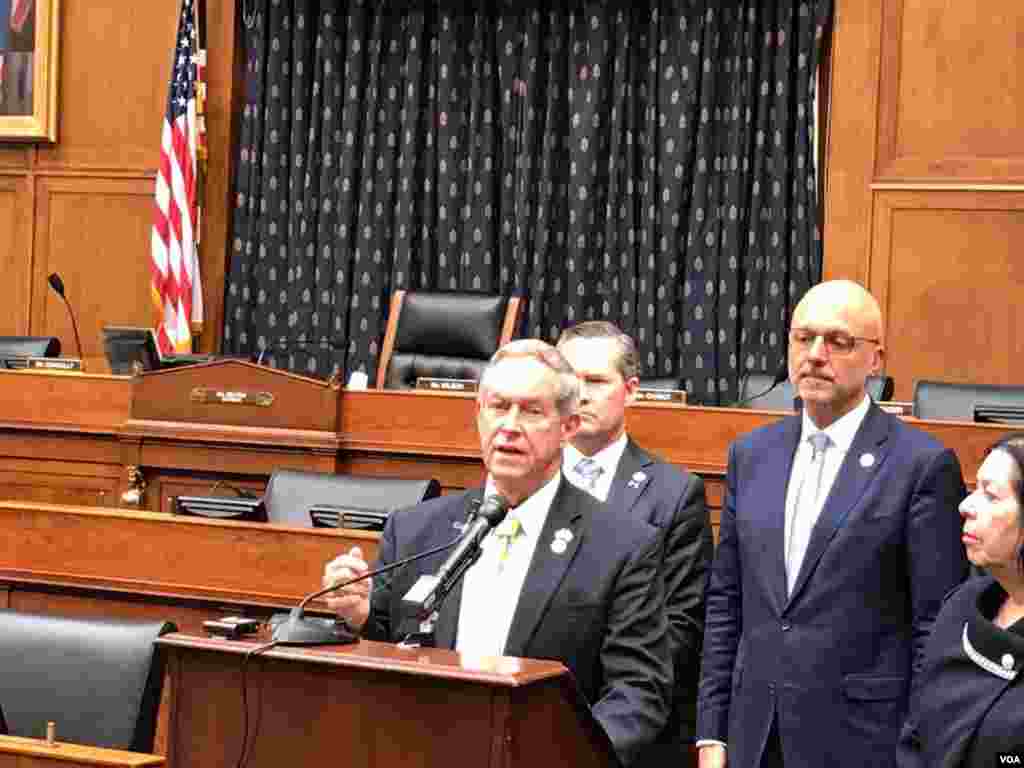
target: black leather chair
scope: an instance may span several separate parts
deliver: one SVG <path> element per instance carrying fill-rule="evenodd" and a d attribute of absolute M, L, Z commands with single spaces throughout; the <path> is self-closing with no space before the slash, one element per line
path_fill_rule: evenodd
<path fill-rule="evenodd" d="M 376 389 L 412 389 L 419 377 L 427 377 L 478 380 L 487 362 L 497 349 L 512 338 L 518 319 L 520 297 L 504 297 L 465 292 L 408 292 L 399 290 L 393 294 L 376 380 Z"/>
<path fill-rule="evenodd" d="M 10 735 L 43 739 L 48 721 L 55 721 L 59 741 L 151 753 L 163 680 L 163 659 L 154 642 L 159 636 L 176 628 L 170 622 L 143 622 L 108 619 L 84 619 L 37 615 L 5 610 L 0 612 L 0 699 Z"/>
<path fill-rule="evenodd" d="M 268 522 L 288 525 L 308 527 L 312 525 L 311 510 L 315 508 L 334 508 L 339 526 L 343 522 L 342 515 L 346 510 L 357 513 L 373 512 L 380 513 L 381 520 L 394 510 L 415 505 L 421 501 L 440 496 L 440 483 L 434 478 L 425 480 L 318 473 L 290 470 L 278 470 L 273 473 L 263 496 L 263 502 Z M 320 524 L 329 525 L 330 515 L 325 515 Z"/>
<path fill-rule="evenodd" d="M 1005 406 L 1024 409 L 1024 386 L 995 385 L 947 382 L 928 380 L 920 380 L 915 383 L 913 402 L 913 415 L 918 418 L 932 420 L 953 420 L 971 422 L 975 420 L 975 407 L 980 406 Z"/>
<path fill-rule="evenodd" d="M 784 380 L 767 393 L 774 376 L 761 373 L 750 373 L 741 380 L 738 404 L 740 408 L 766 410 L 795 411 L 798 406 L 795 390 L 789 380 Z M 891 400 L 894 390 L 894 380 L 888 376 L 874 376 L 867 379 L 866 390 L 875 402 Z"/>
<path fill-rule="evenodd" d="M 639 385 L 640 389 L 649 390 L 679 390 L 683 389 L 678 378 L 670 377 L 652 377 L 650 378 L 642 378 Z"/>
<path fill-rule="evenodd" d="M 30 357 L 59 357 L 61 350 L 60 338 L 49 336 L 0 336 L 0 368 L 13 368 L 24 367 L 25 363 L 18 363 Z"/>

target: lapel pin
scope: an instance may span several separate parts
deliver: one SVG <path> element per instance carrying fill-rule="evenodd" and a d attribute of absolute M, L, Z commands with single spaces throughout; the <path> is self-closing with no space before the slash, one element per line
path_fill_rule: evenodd
<path fill-rule="evenodd" d="M 556 531 L 554 535 L 555 540 L 563 541 L 567 543 L 573 539 L 573 535 L 572 531 L 566 528 L 563 528 Z"/>
<path fill-rule="evenodd" d="M 859 462 L 862 467 L 866 469 L 872 467 L 875 462 L 875 458 L 873 454 L 869 453 L 863 453 L 859 458 Z"/>
<path fill-rule="evenodd" d="M 551 547 L 551 551 L 555 554 L 559 555 L 564 554 L 567 548 L 567 542 L 563 539 L 556 538 L 552 540 Z"/>
<path fill-rule="evenodd" d="M 636 471 L 632 476 L 629 482 L 627 483 L 628 487 L 635 488 L 639 488 L 641 483 L 643 483 L 647 478 L 646 474 L 641 471 Z"/>

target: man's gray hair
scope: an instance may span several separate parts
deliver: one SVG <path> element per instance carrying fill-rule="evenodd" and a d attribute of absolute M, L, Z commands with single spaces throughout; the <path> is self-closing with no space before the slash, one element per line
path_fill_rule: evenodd
<path fill-rule="evenodd" d="M 484 389 L 487 379 L 497 364 L 505 360 L 519 358 L 535 359 L 556 374 L 555 406 L 561 416 L 566 417 L 576 412 L 579 401 L 580 385 L 574 370 L 559 350 L 544 341 L 533 339 L 524 339 L 510 342 L 499 349 L 492 357 L 483 371 L 480 380 L 480 391 Z"/>
<path fill-rule="evenodd" d="M 611 339 L 616 343 L 618 351 L 612 361 L 613 365 L 622 377 L 626 381 L 639 375 L 638 355 L 635 343 L 632 337 L 625 333 L 616 325 L 607 321 L 586 321 L 563 330 L 557 341 L 557 347 L 561 347 L 573 339 Z"/>

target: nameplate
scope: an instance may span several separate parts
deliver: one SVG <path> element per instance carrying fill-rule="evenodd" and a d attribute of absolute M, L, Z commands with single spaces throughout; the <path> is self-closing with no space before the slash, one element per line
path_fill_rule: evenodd
<path fill-rule="evenodd" d="M 205 387 L 197 387 L 192 389 L 190 398 L 193 403 L 224 405 L 242 405 L 264 407 L 270 407 L 274 401 L 274 395 L 268 392 L 237 390 L 223 390 Z"/>
<path fill-rule="evenodd" d="M 685 405 L 687 400 L 685 391 L 681 390 L 651 389 L 638 389 L 635 395 L 635 400 L 639 402 L 648 402 L 667 403 Z"/>
<path fill-rule="evenodd" d="M 29 357 L 26 366 L 29 370 L 44 370 L 54 372 L 81 372 L 83 368 L 81 359 L 77 358 L 59 358 Z"/>
<path fill-rule="evenodd" d="M 416 389 L 435 391 L 473 393 L 478 391 L 478 382 L 474 380 L 421 377 L 416 380 Z"/>

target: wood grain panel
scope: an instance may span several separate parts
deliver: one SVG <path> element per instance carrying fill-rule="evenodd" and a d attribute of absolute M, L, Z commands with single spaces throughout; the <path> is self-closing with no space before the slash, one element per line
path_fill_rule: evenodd
<path fill-rule="evenodd" d="M 152 219 L 152 182 L 147 180 L 43 177 L 37 183 L 38 215 L 36 221 L 36 256 L 34 268 L 33 296 L 31 329 L 33 333 L 59 336 L 68 354 L 74 354 L 75 345 L 71 322 L 63 303 L 47 286 L 46 275 L 57 270 L 65 282 L 67 296 L 77 315 L 84 357 L 103 356 L 101 329 L 104 324 L 150 326 L 153 319 L 149 288 L 149 247 Z"/>
<path fill-rule="evenodd" d="M 31 240 L 32 231 L 31 226 L 32 197 L 31 186 L 25 176 L 0 176 L 0 274 L 4 275 L 0 289 L 0 335 L 26 335 L 29 325 L 29 282 L 32 273 Z"/>
<path fill-rule="evenodd" d="M 910 400 L 916 378 L 1000 384 L 1021 383 L 1020 326 L 1024 319 L 1019 300 L 1024 288 L 1024 266 L 1019 253 L 1019 244 L 1024 238 L 1024 197 L 1010 192 L 879 192 L 876 199 L 874 253 L 871 284 L 887 317 L 888 373 L 896 379 L 896 400 Z"/>
<path fill-rule="evenodd" d="M 841 277 L 866 282 L 869 273 L 872 203 L 871 187 L 875 162 L 882 19 L 882 3 L 859 0 L 836 0 L 827 124 L 825 125 L 826 183 L 823 239 L 825 280 Z"/>
<path fill-rule="evenodd" d="M 882 35 L 882 77 L 879 116 L 878 179 L 945 179 L 997 181 L 1024 181 L 1024 147 L 1020 136 L 1024 118 L 1024 89 L 1020 76 L 1024 63 L 1021 41 L 1024 37 L 1024 6 L 1019 3 L 989 3 L 982 14 L 975 5 L 950 1 L 923 3 L 887 0 Z"/>
<path fill-rule="evenodd" d="M 45 169 L 65 169 L 124 172 L 154 173 L 158 162 L 162 119 L 165 111 L 170 69 L 180 2 L 176 0 L 91 0 L 87 2 L 64 2 L 61 9 L 60 105 L 59 109 L 58 144 L 38 149 L 38 167 Z"/>

